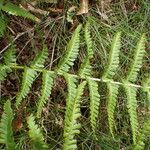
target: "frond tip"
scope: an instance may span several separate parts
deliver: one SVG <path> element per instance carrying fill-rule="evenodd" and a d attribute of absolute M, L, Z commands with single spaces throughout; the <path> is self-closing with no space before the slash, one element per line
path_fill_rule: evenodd
<path fill-rule="evenodd" d="M 11 104 L 9 100 L 4 104 L 4 112 L 1 119 L 0 126 L 0 143 L 5 144 L 7 149 L 10 150 L 14 149 L 15 150 L 16 145 L 14 141 L 13 134 L 12 125 L 13 117 L 13 113 L 11 108 Z"/>
<path fill-rule="evenodd" d="M 35 117 L 32 115 L 30 115 L 27 119 L 28 126 L 29 130 L 29 136 L 31 139 L 33 150 L 44 150 L 48 149 L 48 146 L 45 144 L 43 135 L 42 135 L 41 131 L 35 123 Z"/>

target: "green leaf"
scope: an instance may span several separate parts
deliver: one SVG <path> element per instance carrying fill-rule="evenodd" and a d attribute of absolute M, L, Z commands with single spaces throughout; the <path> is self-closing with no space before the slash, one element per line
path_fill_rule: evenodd
<path fill-rule="evenodd" d="M 35 123 L 35 117 L 32 115 L 30 115 L 27 119 L 28 126 L 29 130 L 29 136 L 31 140 L 33 150 L 44 150 L 48 149 L 48 147 L 44 141 L 44 138 L 41 132 L 41 131 Z"/>

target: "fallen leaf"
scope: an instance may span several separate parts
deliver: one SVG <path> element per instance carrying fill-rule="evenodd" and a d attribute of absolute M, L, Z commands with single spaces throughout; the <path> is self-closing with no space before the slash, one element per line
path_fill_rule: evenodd
<path fill-rule="evenodd" d="M 77 15 L 87 14 L 88 12 L 88 7 L 89 1 L 87 0 L 80 0 L 80 9 L 77 13 Z"/>

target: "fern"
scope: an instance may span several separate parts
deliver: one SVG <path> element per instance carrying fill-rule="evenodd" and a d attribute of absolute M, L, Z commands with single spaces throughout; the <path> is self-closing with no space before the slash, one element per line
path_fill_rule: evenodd
<path fill-rule="evenodd" d="M 100 98 L 100 96 L 98 90 L 98 85 L 96 81 L 93 81 L 88 78 L 87 80 L 89 89 L 90 101 L 90 120 L 93 132 L 95 133 L 97 121 L 98 116 L 99 112 Z"/>
<path fill-rule="evenodd" d="M 5 144 L 7 149 L 10 150 L 14 150 L 16 149 L 16 145 L 14 141 L 12 128 L 13 114 L 11 107 L 11 104 L 9 100 L 4 104 L 4 111 L 1 119 L 0 126 L 0 143 Z"/>
<path fill-rule="evenodd" d="M 93 50 L 92 41 L 90 33 L 90 24 L 88 23 L 86 23 L 85 27 L 85 31 L 84 35 L 86 44 L 87 46 L 87 55 L 85 59 L 81 65 L 80 69 L 79 70 L 79 74 L 78 72 L 79 76 L 83 77 L 87 76 L 91 76 L 92 68 L 90 64 L 90 61 L 93 57 L 93 53 L 94 55 Z"/>
<path fill-rule="evenodd" d="M 8 76 L 6 75 L 11 72 L 11 68 L 10 67 L 6 65 L 0 64 L 0 81 L 6 80 L 4 79 Z"/>
<path fill-rule="evenodd" d="M 109 55 L 108 64 L 106 70 L 105 69 L 104 74 L 102 78 L 105 79 L 112 79 L 115 74 L 117 67 L 118 69 L 119 63 L 119 55 L 121 44 L 120 40 L 121 34 L 121 32 L 118 32 L 115 36 L 112 43 L 111 50 Z"/>
<path fill-rule="evenodd" d="M 34 20 L 38 20 L 37 19 L 34 15 L 27 11 L 21 8 L 16 5 L 12 4 L 14 3 L 8 2 L 5 4 L 4 3 L 0 5 L 0 9 L 4 11 L 9 14 L 17 16 L 19 16 L 30 19 L 36 21 Z"/>
<path fill-rule="evenodd" d="M 136 81 L 139 70 L 141 68 L 142 64 L 143 57 L 145 53 L 145 43 L 146 39 L 145 34 L 143 34 L 140 39 L 137 45 L 134 56 L 134 61 L 133 61 L 130 69 L 127 76 L 126 80 L 130 82 L 134 82 Z"/>
<path fill-rule="evenodd" d="M 130 118 L 130 122 L 132 131 L 133 141 L 135 145 L 136 143 L 138 131 L 138 124 L 137 113 L 136 108 L 137 110 L 137 102 L 136 98 L 137 88 L 133 87 L 129 87 L 128 84 L 130 83 L 125 83 L 124 87 L 126 92 L 127 98 L 127 105 L 128 111 Z"/>
<path fill-rule="evenodd" d="M 45 60 L 48 56 L 48 50 L 46 46 L 44 44 L 42 52 L 39 53 L 35 58 L 31 64 L 31 66 L 32 68 L 25 67 L 24 70 L 22 83 L 20 91 L 17 96 L 16 101 L 16 106 L 18 107 L 20 104 L 23 98 L 25 98 L 29 92 L 32 85 L 37 75 L 37 71 L 35 69 L 39 68 L 43 68 L 44 66 Z"/>
<path fill-rule="evenodd" d="M 50 96 L 53 84 L 54 73 L 48 72 L 49 71 L 44 71 L 43 74 L 43 80 L 42 84 L 41 95 L 38 103 L 37 112 L 37 117 L 39 118 L 41 114 L 42 110 L 42 109 L 44 106 L 46 102 L 46 101 L 49 97 Z"/>
<path fill-rule="evenodd" d="M 37 77 L 37 72 L 34 70 L 30 68 L 26 67 L 25 67 L 23 75 L 22 83 L 20 91 L 17 96 L 16 99 L 16 106 L 18 107 L 20 104 L 23 98 L 25 98 L 29 92 L 34 80 L 35 80 L 36 75 Z"/>
<path fill-rule="evenodd" d="M 139 134 L 138 133 L 138 138 L 136 139 L 138 139 L 136 144 L 134 146 L 133 150 L 145 150 L 144 146 L 145 148 L 145 143 L 144 142 L 147 137 L 150 133 L 150 119 L 148 119 L 148 120 L 144 122 L 144 124 L 143 128 Z"/>
<path fill-rule="evenodd" d="M 79 51 L 80 35 L 80 31 L 82 27 L 82 25 L 79 25 L 76 29 L 73 35 L 72 36 L 72 37 L 68 44 L 67 49 L 64 56 L 60 61 L 58 65 L 57 71 L 61 73 L 62 72 L 68 72 L 71 66 L 73 66 L 74 62 L 77 57 Z"/>
<path fill-rule="evenodd" d="M 75 79 L 70 79 L 73 78 L 69 76 L 67 77 L 71 78 L 67 81 L 68 84 L 68 94 L 66 110 L 65 117 L 65 121 L 64 134 L 64 138 L 63 149 L 66 150 L 72 150 L 77 148 L 76 141 L 74 138 L 76 134 L 79 134 L 80 123 L 77 122 L 77 119 L 81 116 L 80 109 L 80 99 L 83 93 L 84 88 L 86 84 L 86 81 L 84 81 L 79 85 L 77 89 L 75 87 L 75 82 L 72 82 Z M 70 92 L 73 92 L 73 94 L 70 94 Z M 70 82 L 68 82 L 68 81 L 72 81 Z"/>
<path fill-rule="evenodd" d="M 120 85 L 110 84 L 112 83 L 107 83 L 108 91 L 109 89 L 108 102 L 107 110 L 108 114 L 108 119 L 110 132 L 114 138 L 114 133 L 113 129 L 115 124 L 114 114 L 116 105 L 118 92 L 119 86 Z"/>
<path fill-rule="evenodd" d="M 33 150 L 44 150 L 48 149 L 48 146 L 45 144 L 43 135 L 42 135 L 41 131 L 35 123 L 35 117 L 32 115 L 30 115 L 27 119 L 28 126 L 29 130 L 29 136 L 31 139 Z"/>
<path fill-rule="evenodd" d="M 16 63 L 16 54 L 15 56 L 16 52 L 16 49 L 15 51 L 16 46 L 15 45 L 11 45 L 11 46 L 4 54 L 4 63 L 7 65 L 12 65 Z"/>

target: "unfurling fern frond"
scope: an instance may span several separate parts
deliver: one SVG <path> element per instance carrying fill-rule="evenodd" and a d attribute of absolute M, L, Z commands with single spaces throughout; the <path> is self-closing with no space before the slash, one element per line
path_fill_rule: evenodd
<path fill-rule="evenodd" d="M 6 12 L 7 13 L 11 14 L 12 15 L 19 16 L 30 19 L 35 21 L 37 18 L 32 14 L 24 9 L 21 8 L 16 5 L 12 4 L 14 3 L 8 2 L 6 4 L 2 4 L 0 5 L 0 9 Z"/>
<path fill-rule="evenodd" d="M 90 102 L 90 120 L 92 128 L 92 129 L 95 135 L 97 121 L 99 112 L 100 99 L 100 95 L 98 91 L 98 84 L 97 82 L 92 80 L 88 78 L 88 80 L 87 78 L 89 90 Z"/>
<path fill-rule="evenodd" d="M 138 123 L 137 108 L 137 102 L 136 98 L 137 88 L 128 86 L 129 83 L 125 83 L 124 86 L 127 97 L 127 105 L 128 111 L 130 118 L 130 122 L 132 131 L 133 143 L 135 144 L 137 139 L 138 129 Z"/>
<path fill-rule="evenodd" d="M 71 66 L 72 67 L 74 63 L 74 62 L 78 55 L 79 50 L 80 38 L 80 31 L 82 27 L 82 25 L 79 25 L 76 29 L 72 36 L 72 37 L 67 46 L 67 48 L 64 56 L 60 61 L 58 65 L 57 71 L 60 72 L 68 72 Z"/>
<path fill-rule="evenodd" d="M 42 109 L 44 106 L 51 93 L 51 92 L 53 85 L 54 73 L 46 71 L 44 71 L 43 74 L 42 80 L 43 80 L 42 84 L 41 95 L 38 103 L 37 110 L 37 117 L 40 117 L 42 110 Z"/>
<path fill-rule="evenodd" d="M 15 45 L 12 45 L 4 54 L 4 63 L 7 65 L 15 64 L 16 62 L 16 50 L 14 49 L 16 49 Z"/>
<path fill-rule="evenodd" d="M 144 122 L 144 125 L 141 131 L 138 135 L 137 138 L 138 136 L 137 141 L 137 142 L 134 146 L 133 150 L 145 150 L 145 142 L 144 144 L 145 139 L 149 136 L 147 135 L 150 135 L 150 119 L 148 119 L 148 120 Z"/>
<path fill-rule="evenodd" d="M 140 39 L 135 50 L 134 56 L 134 60 L 133 61 L 130 69 L 127 75 L 127 76 L 126 80 L 130 82 L 135 82 L 137 80 L 137 76 L 139 71 L 142 66 L 142 63 L 143 57 L 145 53 L 145 43 L 146 39 L 145 34 L 143 34 Z"/>
<path fill-rule="evenodd" d="M 1 144 L 5 144 L 6 145 L 6 149 L 9 150 L 14 150 L 16 149 L 16 145 L 14 141 L 13 134 L 12 125 L 13 117 L 13 113 L 11 108 L 11 104 L 10 101 L 7 101 L 4 105 L 4 111 L 1 119 L 0 126 L 0 142 Z"/>
<path fill-rule="evenodd" d="M 70 94 L 68 90 L 68 95 L 67 102 L 68 100 L 66 107 L 65 118 L 64 137 L 63 150 L 73 150 L 77 148 L 76 142 L 78 142 L 74 138 L 76 134 L 79 134 L 80 123 L 78 123 L 77 119 L 81 116 L 80 109 L 80 100 L 83 93 L 84 88 L 86 84 L 86 80 L 79 85 L 77 89 L 76 89 L 74 85 L 76 83 L 71 84 L 67 82 L 69 89 L 69 90 L 73 90 L 72 92 L 74 93 Z M 69 77 L 72 78 L 74 77 Z"/>
<path fill-rule="evenodd" d="M 44 150 L 48 149 L 48 147 L 44 141 L 44 138 L 41 132 L 41 131 L 35 123 L 35 117 L 32 115 L 30 115 L 27 119 L 28 126 L 29 130 L 29 136 L 31 140 L 32 144 L 32 146 L 33 150 Z"/>
<path fill-rule="evenodd" d="M 0 65 L 0 81 L 6 80 L 4 79 L 8 76 L 6 75 L 11 72 L 11 68 L 8 66 L 1 64 Z"/>
<path fill-rule="evenodd" d="M 46 45 L 44 45 L 43 48 L 43 50 L 37 54 L 33 61 L 32 60 L 31 67 L 36 68 L 44 68 L 44 64 L 46 60 L 48 57 L 48 49 Z"/>
<path fill-rule="evenodd" d="M 92 66 L 90 65 L 90 61 L 93 57 L 94 51 L 93 53 L 93 48 L 92 41 L 90 33 L 90 24 L 88 23 L 86 23 L 85 28 L 85 32 L 84 34 L 85 40 L 87 47 L 87 55 L 85 59 L 81 65 L 80 69 L 79 70 L 79 76 L 83 77 L 88 76 L 90 76 L 92 71 Z"/>
<path fill-rule="evenodd" d="M 22 82 L 22 83 L 20 91 L 19 91 L 17 96 L 16 99 L 16 106 L 18 107 L 20 104 L 23 98 L 25 98 L 29 92 L 34 80 L 35 80 L 36 75 L 37 77 L 37 72 L 34 70 L 30 68 L 26 67 L 25 68 L 23 73 Z"/>
<path fill-rule="evenodd" d="M 115 85 L 115 84 L 108 83 L 107 85 L 109 93 L 108 98 L 108 104 L 107 108 L 108 116 L 108 120 L 110 132 L 114 138 L 114 129 L 115 123 L 114 114 L 116 106 L 117 98 L 118 93 L 119 85 Z"/>
<path fill-rule="evenodd" d="M 106 70 L 105 69 L 104 74 L 102 78 L 105 79 L 112 79 L 115 74 L 117 67 L 118 69 L 119 61 L 119 55 L 121 44 L 121 38 L 120 40 L 121 36 L 121 32 L 118 32 L 115 36 L 113 40 L 109 56 L 108 63 Z"/>
<path fill-rule="evenodd" d="M 31 66 L 33 69 L 27 67 L 25 67 L 23 75 L 21 88 L 20 91 L 17 96 L 16 101 L 16 106 L 18 107 L 20 104 L 23 98 L 25 98 L 29 92 L 32 85 L 37 75 L 37 73 L 34 69 L 43 68 L 44 66 L 45 61 L 48 56 L 48 50 L 46 46 L 44 45 L 42 52 L 39 53 L 35 58 L 31 64 Z"/>

